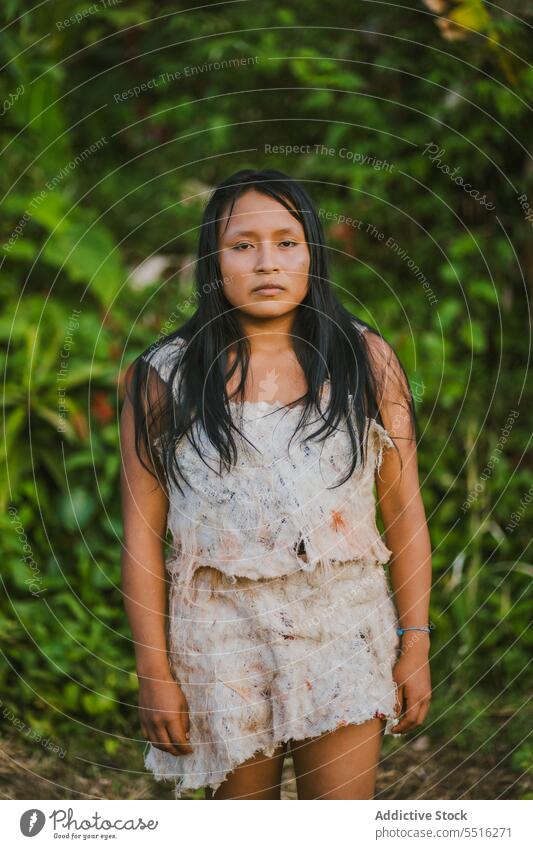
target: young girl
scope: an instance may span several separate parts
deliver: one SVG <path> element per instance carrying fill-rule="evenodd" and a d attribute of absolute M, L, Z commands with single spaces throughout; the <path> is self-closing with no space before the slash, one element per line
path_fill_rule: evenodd
<path fill-rule="evenodd" d="M 423 723 L 430 705 L 429 641 L 430 543 L 419 487 L 416 451 L 416 419 L 411 390 L 399 359 L 381 335 L 351 315 L 338 300 L 329 279 L 323 228 L 310 198 L 301 185 L 281 171 L 238 171 L 215 189 L 206 207 L 200 231 L 196 269 L 198 309 L 179 330 L 156 342 L 130 367 L 121 419 L 123 509 L 125 542 L 122 566 L 124 597 L 136 651 L 141 728 L 148 742 L 145 764 L 158 780 L 173 779 L 176 799 L 186 790 L 205 787 L 207 799 L 279 799 L 283 758 L 290 746 L 300 799 L 372 799 L 383 733 L 403 733 Z M 374 483 L 386 531 L 386 546 L 376 527 Z M 389 560 L 394 599 L 383 567 Z M 168 554 L 164 550 L 167 529 L 173 540 Z"/>

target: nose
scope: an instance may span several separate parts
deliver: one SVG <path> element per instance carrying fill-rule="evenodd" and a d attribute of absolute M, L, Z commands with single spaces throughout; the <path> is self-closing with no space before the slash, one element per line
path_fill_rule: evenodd
<path fill-rule="evenodd" d="M 270 241 L 266 240 L 259 243 L 257 249 L 255 270 L 258 272 L 270 272 L 279 270 L 278 260 L 275 251 L 275 245 Z"/>

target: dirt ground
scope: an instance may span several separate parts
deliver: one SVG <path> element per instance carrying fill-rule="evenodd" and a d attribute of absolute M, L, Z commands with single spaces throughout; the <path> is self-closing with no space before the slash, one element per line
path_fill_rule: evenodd
<path fill-rule="evenodd" d="M 25 741 L 10 737 L 0 740 L 0 794 L 3 799 L 174 799 L 171 782 L 157 782 L 144 771 L 139 747 L 131 745 L 122 751 L 120 761 L 108 755 L 99 758 L 97 751 L 73 755 L 69 751 L 63 759 L 35 744 L 31 746 Z M 490 750 L 468 756 L 455 744 L 433 744 L 427 736 L 421 736 L 414 740 L 403 742 L 381 756 L 375 798 L 384 800 L 441 799 L 510 799 L 533 798 L 533 776 L 522 774 L 509 767 L 505 749 L 499 750 L 496 745 Z M 284 764 L 282 800 L 298 799 L 291 758 L 287 757 Z M 203 799 L 203 790 L 188 794 L 183 798 Z"/>

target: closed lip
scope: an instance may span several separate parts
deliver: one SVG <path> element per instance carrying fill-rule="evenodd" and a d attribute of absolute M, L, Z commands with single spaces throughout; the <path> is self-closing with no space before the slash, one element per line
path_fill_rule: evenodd
<path fill-rule="evenodd" d="M 254 287 L 253 292 L 264 291 L 273 291 L 271 292 L 279 291 L 283 291 L 284 289 L 283 287 L 277 284 L 271 283 L 264 283 Z"/>

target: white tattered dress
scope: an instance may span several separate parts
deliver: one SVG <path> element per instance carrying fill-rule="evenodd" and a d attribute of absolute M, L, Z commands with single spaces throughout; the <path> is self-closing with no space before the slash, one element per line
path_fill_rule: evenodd
<path fill-rule="evenodd" d="M 343 478 L 350 459 L 348 431 L 341 427 L 323 443 L 305 440 L 322 423 L 316 412 L 288 446 L 302 410 L 264 401 L 231 405 L 235 421 L 258 451 L 235 433 L 240 455 L 237 465 L 219 476 L 219 462 L 213 446 L 199 428 L 197 437 L 203 445 L 204 463 L 186 438 L 178 445 L 180 463 L 192 487 L 170 488 L 167 526 L 174 541 L 166 562 L 169 585 L 168 647 L 171 670 L 189 705 L 191 754 L 175 756 L 146 743 L 145 765 L 158 780 L 174 780 L 176 799 L 182 791 L 209 786 L 215 791 L 237 766 L 259 751 L 270 757 L 282 741 L 313 737 L 351 723 L 361 723 L 378 715 L 386 719 L 385 734 L 398 722 L 395 711 L 397 688 L 391 673 L 399 651 L 396 611 L 384 568 L 392 553 L 380 537 L 375 520 L 374 476 L 380 467 L 383 450 L 393 444 L 388 432 L 374 420 L 368 419 L 368 461 L 337 489 L 327 489 Z M 161 377 L 166 381 L 180 346 L 174 339 L 149 358 Z"/>

